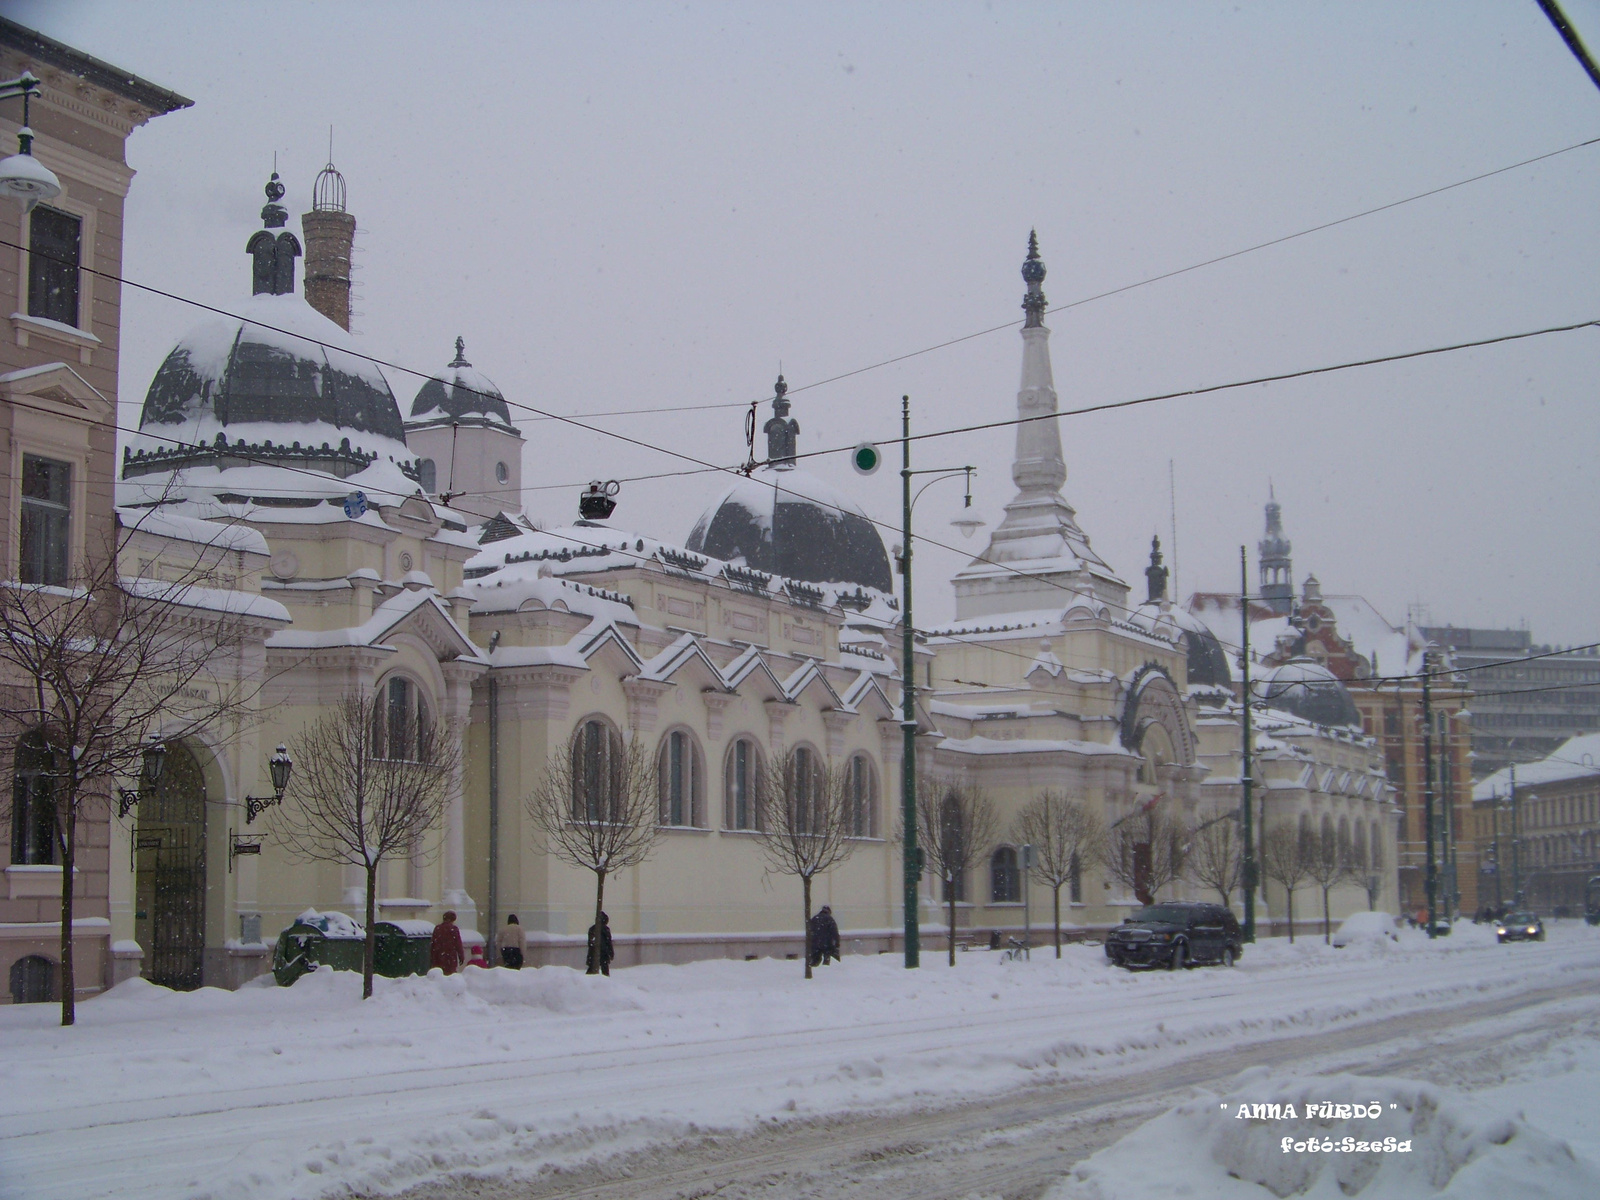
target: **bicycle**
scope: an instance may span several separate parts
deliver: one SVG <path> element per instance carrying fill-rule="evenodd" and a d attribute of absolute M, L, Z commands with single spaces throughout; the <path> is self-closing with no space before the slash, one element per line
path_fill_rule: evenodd
<path fill-rule="evenodd" d="M 1028 944 L 1015 938 L 1007 938 L 1007 947 L 1002 953 L 1002 962 L 1013 962 L 1023 958 L 1031 961 L 1030 948 Z"/>

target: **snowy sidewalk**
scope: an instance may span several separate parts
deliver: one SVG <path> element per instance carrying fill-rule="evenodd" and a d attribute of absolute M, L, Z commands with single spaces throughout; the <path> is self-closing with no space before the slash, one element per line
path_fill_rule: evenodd
<path fill-rule="evenodd" d="M 1026 1084 L 1137 1069 L 1165 1059 L 1483 998 L 1600 979 L 1600 931 L 1561 922 L 1546 943 L 1498 947 L 1489 931 L 1465 926 L 1452 939 L 1330 950 L 1318 940 L 1252 947 L 1238 968 L 1133 975 L 1107 967 L 1098 948 L 1071 947 L 1060 964 L 1047 951 L 1015 965 L 983 951 L 962 955 L 952 971 L 933 953 L 912 973 L 891 956 L 846 959 L 807 984 L 792 961 L 724 962 L 626 969 L 607 981 L 558 968 L 387 982 L 363 1005 L 356 976 L 320 971 L 292 987 L 176 994 L 135 982 L 80 1007 L 77 1029 L 60 1030 L 48 1005 L 0 1009 L 0 1198 L 199 1197 L 304 1200 L 357 1187 L 391 1191 L 454 1171 L 532 1170 L 712 1128 L 855 1108 L 918 1105 Z"/>

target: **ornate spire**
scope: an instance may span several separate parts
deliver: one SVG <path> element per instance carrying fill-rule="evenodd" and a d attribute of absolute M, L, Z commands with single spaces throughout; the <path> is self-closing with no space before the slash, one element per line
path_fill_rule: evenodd
<path fill-rule="evenodd" d="M 1152 535 L 1150 562 L 1145 571 L 1148 587 L 1147 603 L 1155 604 L 1166 600 L 1166 590 L 1169 573 L 1163 564 L 1163 556 L 1160 549 L 1159 535 Z"/>
<path fill-rule="evenodd" d="M 1275 493 L 1269 482 L 1269 500 L 1265 507 L 1265 534 L 1258 544 L 1261 599 L 1280 614 L 1286 614 L 1293 608 L 1294 592 L 1292 579 L 1291 542 L 1284 533 L 1281 516 L 1281 505 L 1275 500 Z"/>
<path fill-rule="evenodd" d="M 1039 255 L 1036 231 L 1030 230 L 1028 253 L 1021 271 L 1027 290 L 1022 306 L 1026 312 L 1025 328 L 1040 327 L 1047 303 L 1041 284 L 1046 276 L 1046 268 Z"/>
<path fill-rule="evenodd" d="M 456 352 L 454 360 L 448 364 L 448 368 L 466 368 L 471 366 L 471 363 L 464 359 L 464 337 L 458 336 L 455 341 L 455 348 Z"/>
<path fill-rule="evenodd" d="M 284 228 L 289 212 L 280 202 L 286 193 L 278 173 L 274 170 L 265 188 L 267 202 L 260 212 L 264 228 L 253 234 L 247 243 L 246 251 L 253 257 L 252 278 L 254 294 L 285 295 L 294 291 L 294 261 L 302 252 L 298 238 Z"/>

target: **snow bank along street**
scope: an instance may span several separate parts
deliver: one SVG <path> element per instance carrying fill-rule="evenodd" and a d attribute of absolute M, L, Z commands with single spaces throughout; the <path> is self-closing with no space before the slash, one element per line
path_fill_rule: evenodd
<path fill-rule="evenodd" d="M 61 1030 L 47 1005 L 0 1009 L 0 1197 L 241 1197 L 303 1200 L 362 1189 L 382 1194 L 451 1174 L 526 1174 L 695 1134 L 834 1112 L 923 1107 L 1040 1082 L 1100 1079 L 1190 1057 L 1407 1013 L 1436 1012 L 1446 1028 L 1450 1006 L 1556 987 L 1600 985 L 1600 931 L 1559 921 L 1544 944 L 1496 946 L 1491 930 L 1458 925 L 1456 937 L 1329 949 L 1319 939 L 1252 946 L 1238 968 L 1133 974 L 1109 967 L 1097 947 L 1070 947 L 1059 964 L 1047 951 L 1016 965 L 982 951 L 907 973 L 896 956 L 847 958 L 807 985 L 797 963 L 772 960 L 632 968 L 602 980 L 561 968 L 380 981 L 377 997 L 363 1005 L 357 975 L 320 971 L 292 987 L 174 993 L 134 980 L 83 1006 L 77 1029 Z M 1392 1079 L 1357 1097 L 1309 1088 L 1322 1100 L 1380 1099 L 1437 1112 L 1450 1131 L 1402 1170 L 1425 1173 L 1479 1145 L 1518 1155 L 1524 1177 L 1591 1179 L 1554 1136 L 1517 1123 L 1515 1115 L 1425 1096 Z M 1247 1079 L 1212 1105 L 1299 1096 L 1309 1085 Z M 1090 1160 L 1062 1195 L 1119 1197 L 1101 1160 Z M 1223 1135 L 1199 1129 L 1200 1100 L 1162 1120 L 1195 1145 Z M 1592 1108 L 1600 1093 L 1594 1072 L 1575 1072 L 1567 1084 Z"/>

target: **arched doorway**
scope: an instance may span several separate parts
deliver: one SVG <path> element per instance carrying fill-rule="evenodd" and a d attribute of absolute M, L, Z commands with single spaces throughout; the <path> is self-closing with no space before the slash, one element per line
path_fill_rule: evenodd
<path fill-rule="evenodd" d="M 12 1002 L 16 1004 L 55 1002 L 57 998 L 57 972 L 55 963 L 41 956 L 31 955 L 20 959 L 11 966 L 9 984 Z"/>
<path fill-rule="evenodd" d="M 145 976 L 151 982 L 183 991 L 201 987 L 205 939 L 206 859 L 206 799 L 203 772 L 193 753 L 181 744 L 170 744 L 158 787 L 140 800 L 135 842 L 137 866 L 136 889 L 136 937 L 145 952 Z"/>

